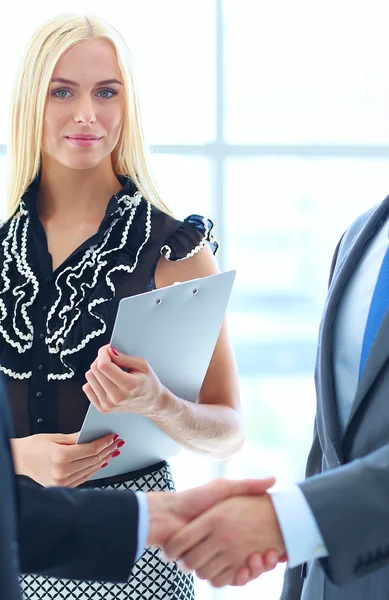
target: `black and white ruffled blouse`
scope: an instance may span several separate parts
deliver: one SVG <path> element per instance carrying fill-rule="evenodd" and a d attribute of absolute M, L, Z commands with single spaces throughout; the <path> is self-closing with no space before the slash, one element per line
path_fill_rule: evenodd
<path fill-rule="evenodd" d="M 157 209 L 142 197 L 130 179 L 119 176 L 123 189 L 111 198 L 98 232 L 79 247 L 53 272 L 45 233 L 37 215 L 36 200 L 39 182 L 32 184 L 23 197 L 18 212 L 0 228 L 0 369 L 5 375 L 17 438 L 38 433 L 71 433 L 79 430 L 89 405 L 89 401 L 82 390 L 86 372 L 97 355 L 98 349 L 109 342 L 119 301 L 123 298 L 153 289 L 155 268 L 162 253 L 170 260 L 182 260 L 192 256 L 208 242 L 216 252 L 217 246 L 211 235 L 212 222 L 197 215 L 191 215 L 182 222 L 174 219 Z"/>

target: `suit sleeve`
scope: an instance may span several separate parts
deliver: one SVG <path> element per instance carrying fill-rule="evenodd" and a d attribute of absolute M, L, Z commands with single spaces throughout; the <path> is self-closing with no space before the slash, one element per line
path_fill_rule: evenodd
<path fill-rule="evenodd" d="M 328 550 L 329 556 L 321 559 L 321 563 L 331 581 L 337 585 L 344 585 L 389 563 L 389 528 L 388 509 L 389 487 L 389 444 L 360 459 L 355 460 L 340 467 L 310 478 L 299 484 L 315 517 Z"/>
<path fill-rule="evenodd" d="M 18 516 L 20 565 L 22 572 L 74 579 L 120 582 L 127 580 L 134 562 L 137 548 L 138 524 L 138 503 L 135 494 L 106 490 L 68 490 L 60 488 L 43 488 L 27 481 L 19 481 L 19 512 Z"/>
<path fill-rule="evenodd" d="M 18 555 L 16 517 L 16 503 L 15 484 L 9 439 L 9 417 L 6 405 L 1 393 L 1 375 L 0 378 L 0 475 L 1 479 L 0 488 L 0 582 L 1 590 L 0 594 L 1 598 L 10 599 L 20 599 L 20 589 L 18 581 L 19 566 Z"/>

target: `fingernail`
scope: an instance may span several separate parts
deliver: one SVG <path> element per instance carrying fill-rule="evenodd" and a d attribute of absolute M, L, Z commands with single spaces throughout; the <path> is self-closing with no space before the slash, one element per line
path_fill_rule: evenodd
<path fill-rule="evenodd" d="M 114 443 L 119 437 L 118 433 L 117 435 L 116 433 L 113 438 Z"/>
<path fill-rule="evenodd" d="M 115 356 L 119 356 L 119 354 L 117 350 L 115 348 L 111 347 L 111 349 L 113 353 Z"/>
<path fill-rule="evenodd" d="M 105 467 L 108 466 L 108 462 L 105 463 L 100 467 L 103 468 Z"/>
<path fill-rule="evenodd" d="M 115 450 L 117 451 L 114 451 L 112 456 L 115 457 L 116 457 L 120 455 L 120 451 L 119 450 Z"/>
<path fill-rule="evenodd" d="M 118 448 L 122 447 L 125 443 L 125 442 L 124 440 L 120 440 L 117 445 Z"/>
<path fill-rule="evenodd" d="M 160 550 L 160 557 L 162 561 L 167 563 L 168 561 L 169 563 L 169 560 L 166 555 L 164 551 L 162 550 Z"/>

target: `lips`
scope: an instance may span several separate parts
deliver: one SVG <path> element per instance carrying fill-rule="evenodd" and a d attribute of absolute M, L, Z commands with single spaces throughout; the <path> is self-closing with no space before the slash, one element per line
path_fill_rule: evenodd
<path fill-rule="evenodd" d="M 85 134 L 73 134 L 75 135 L 65 136 L 65 138 L 72 144 L 81 147 L 89 147 L 93 146 L 98 143 L 101 138 L 97 136 Z"/>
<path fill-rule="evenodd" d="M 83 134 L 73 134 L 75 135 L 64 136 L 68 139 L 79 139 L 92 140 L 96 140 L 100 139 L 100 136 L 91 135 Z"/>

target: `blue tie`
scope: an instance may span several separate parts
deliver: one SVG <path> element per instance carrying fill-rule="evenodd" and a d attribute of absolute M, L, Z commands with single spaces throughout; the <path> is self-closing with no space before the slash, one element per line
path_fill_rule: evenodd
<path fill-rule="evenodd" d="M 361 378 L 362 373 L 371 348 L 382 321 L 389 307 L 389 247 L 384 257 L 379 273 L 372 299 L 370 307 L 364 335 L 361 356 L 359 372 L 359 378 Z"/>

